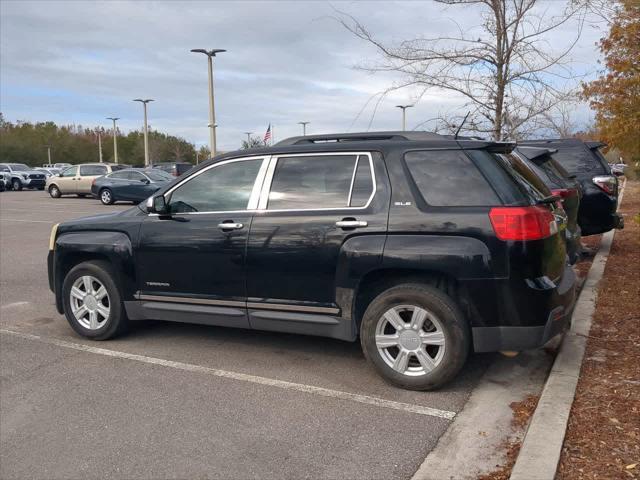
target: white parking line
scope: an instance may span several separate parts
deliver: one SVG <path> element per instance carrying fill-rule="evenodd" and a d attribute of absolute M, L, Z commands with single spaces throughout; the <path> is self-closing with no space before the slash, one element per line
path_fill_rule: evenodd
<path fill-rule="evenodd" d="M 2 309 L 10 308 L 27 305 L 31 302 L 23 301 L 18 301 L 20 302 L 15 302 L 0 306 Z"/>
<path fill-rule="evenodd" d="M 51 224 L 55 223 L 54 221 L 36 220 L 32 220 L 14 219 L 0 218 L 1 221 L 21 222 L 24 223 L 46 223 Z"/>
<path fill-rule="evenodd" d="M 314 386 L 223 370 L 197 365 L 173 361 L 107 349 L 46 337 L 4 329 L 0 329 L 0 333 L 80 351 L 111 357 L 130 360 L 148 364 L 157 365 L 187 371 L 206 374 L 241 381 L 294 391 L 307 393 L 365 404 L 422 415 L 437 417 L 450 420 L 456 416 L 455 412 L 437 409 L 429 407 L 392 401 L 376 397 L 356 394 Z"/>

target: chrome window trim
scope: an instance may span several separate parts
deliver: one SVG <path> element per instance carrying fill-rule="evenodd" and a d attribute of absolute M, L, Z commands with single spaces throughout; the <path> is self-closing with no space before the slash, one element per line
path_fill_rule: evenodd
<path fill-rule="evenodd" d="M 237 162 L 253 160 L 263 160 L 253 185 L 249 200 L 245 209 L 241 210 L 208 211 L 196 212 L 182 212 L 170 214 L 173 216 L 210 214 L 230 213 L 255 213 L 255 207 L 251 208 L 257 201 L 263 182 L 266 170 L 271 157 L 268 155 L 259 155 L 257 156 L 243 157 L 231 159 L 215 163 L 186 178 L 179 182 L 166 192 L 163 195 L 166 201 L 175 190 L 189 181 L 209 170 L 224 165 Z M 147 199 L 146 207 L 151 207 L 153 203 L 153 195 Z M 160 216 L 156 213 L 148 213 L 148 216 Z"/>
<path fill-rule="evenodd" d="M 352 151 L 350 152 L 321 152 L 290 154 L 281 154 L 271 156 L 269 165 L 260 197 L 260 201 L 258 205 L 257 213 L 280 212 L 329 211 L 360 210 L 367 209 L 371 203 L 377 191 L 377 181 L 371 152 Z M 368 200 L 364 206 L 358 207 L 352 207 L 348 204 L 344 207 L 310 208 L 304 209 L 267 209 L 268 199 L 277 162 L 279 158 L 300 157 L 305 156 L 356 156 L 356 168 L 358 163 L 360 156 L 365 156 L 369 159 L 370 173 L 373 185 L 373 190 Z M 355 179 L 355 169 L 352 181 Z"/>
<path fill-rule="evenodd" d="M 354 168 L 352 173 L 349 191 L 347 201 L 347 207 L 351 206 L 351 202 L 354 184 L 355 178 L 359 163 L 360 156 L 358 155 L 354 164 Z"/>

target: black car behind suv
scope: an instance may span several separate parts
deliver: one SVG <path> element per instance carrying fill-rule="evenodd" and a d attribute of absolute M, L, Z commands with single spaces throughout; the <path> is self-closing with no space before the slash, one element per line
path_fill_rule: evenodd
<path fill-rule="evenodd" d="M 519 145 L 536 146 L 556 150 L 551 156 L 581 183 L 582 195 L 578 215 L 578 222 L 581 228 L 582 237 L 606 232 L 614 228 L 623 228 L 623 218 L 617 213 L 618 181 L 600 150 L 606 144 L 599 142 L 585 142 L 579 139 L 554 139 L 550 140 L 529 140 L 519 143 Z"/>
<path fill-rule="evenodd" d="M 348 341 L 360 340 L 365 355 L 385 379 L 404 388 L 425 390 L 440 386 L 459 373 L 471 349 L 478 352 L 525 349 L 539 346 L 561 331 L 573 308 L 576 279 L 567 259 L 563 234 L 567 218 L 554 197 L 545 196 L 524 180 L 501 155 L 514 145 L 472 140 L 456 140 L 422 132 L 383 132 L 375 133 L 295 137 L 268 148 L 229 153 L 200 165 L 160 190 L 145 204 L 126 211 L 61 223 L 52 229 L 48 265 L 50 286 L 55 295 L 57 307 L 78 334 L 101 341 L 124 331 L 129 321 L 154 319 L 325 336 Z"/>

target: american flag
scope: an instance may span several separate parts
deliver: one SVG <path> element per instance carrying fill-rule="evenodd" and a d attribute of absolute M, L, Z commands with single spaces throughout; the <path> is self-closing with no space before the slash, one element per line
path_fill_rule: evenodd
<path fill-rule="evenodd" d="M 266 146 L 271 139 L 271 126 L 269 123 L 269 125 L 264 136 L 264 140 L 263 141 Z"/>

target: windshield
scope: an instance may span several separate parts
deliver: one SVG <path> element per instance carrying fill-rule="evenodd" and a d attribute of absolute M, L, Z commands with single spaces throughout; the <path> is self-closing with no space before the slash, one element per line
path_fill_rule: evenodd
<path fill-rule="evenodd" d="M 144 172 L 146 176 L 150 178 L 153 181 L 170 181 L 174 179 L 175 177 L 161 170 L 155 169 L 157 170 L 148 170 Z"/>
<path fill-rule="evenodd" d="M 30 170 L 32 169 L 28 166 L 24 164 L 8 164 L 8 165 L 12 170 L 17 171 L 25 171 Z"/>

